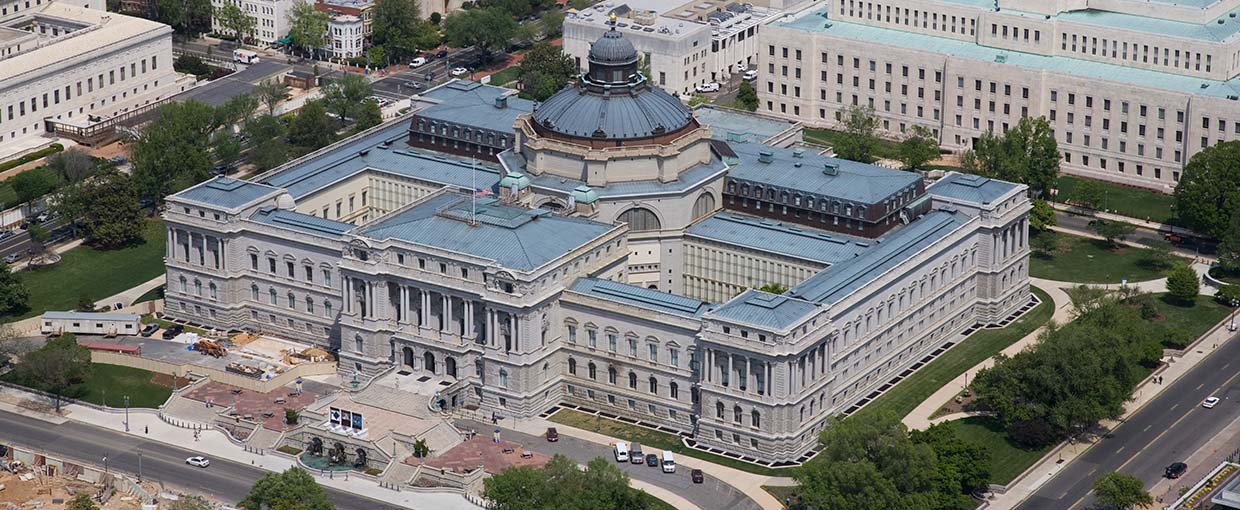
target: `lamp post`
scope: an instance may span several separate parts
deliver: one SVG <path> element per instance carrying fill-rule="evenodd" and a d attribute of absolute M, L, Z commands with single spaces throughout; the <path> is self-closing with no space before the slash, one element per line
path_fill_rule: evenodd
<path fill-rule="evenodd" d="M 1235 321 L 1236 315 L 1236 307 L 1240 304 L 1240 300 L 1233 298 L 1231 301 L 1232 310 L 1231 319 L 1228 328 L 1229 332 L 1234 332 L 1238 329 Z"/>
<path fill-rule="evenodd" d="M 137 457 L 138 455 L 138 482 L 142 482 L 143 477 L 142 476 L 142 453 L 138 451 Z"/>
<path fill-rule="evenodd" d="M 129 433 L 129 396 L 125 394 L 124 398 L 125 412 L 125 417 L 124 421 L 125 431 Z"/>
<path fill-rule="evenodd" d="M 107 464 L 108 459 L 106 455 L 102 457 L 102 460 L 104 464 L 105 472 L 105 476 L 108 472 L 108 462 Z"/>

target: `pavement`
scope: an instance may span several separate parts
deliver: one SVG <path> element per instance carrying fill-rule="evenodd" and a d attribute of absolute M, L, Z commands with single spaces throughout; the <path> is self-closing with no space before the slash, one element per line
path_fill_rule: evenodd
<path fill-rule="evenodd" d="M 175 96 L 176 100 L 180 101 L 197 100 L 213 106 L 218 106 L 224 104 L 234 97 L 250 92 L 256 84 L 272 77 L 280 75 L 294 68 L 288 64 L 266 60 L 261 60 L 258 64 L 250 65 L 244 69 L 203 85 L 195 87 Z"/>
<path fill-rule="evenodd" d="M 1162 227 L 1171 228 L 1154 222 L 1149 222 L 1100 212 L 1097 216 L 1087 216 L 1056 209 L 1057 226 L 1055 230 L 1068 232 L 1077 235 L 1096 237 L 1088 226 L 1090 222 L 1100 218 L 1127 222 L 1142 227 L 1137 229 L 1126 238 L 1126 244 L 1136 247 L 1147 247 L 1158 241 L 1164 241 L 1163 233 L 1157 229 Z M 1205 242 L 1197 243 L 1185 242 L 1176 246 L 1175 252 L 1181 256 L 1211 260 L 1216 253 L 1217 247 L 1213 242 Z"/>

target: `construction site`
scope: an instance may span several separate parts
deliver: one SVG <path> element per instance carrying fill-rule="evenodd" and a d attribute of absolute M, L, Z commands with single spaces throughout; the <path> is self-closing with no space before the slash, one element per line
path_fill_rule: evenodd
<path fill-rule="evenodd" d="M 43 455 L 18 447 L 0 445 L 0 510 L 59 510 L 67 507 L 69 501 L 79 494 L 85 493 L 104 510 L 154 510 L 162 503 L 181 498 L 184 494 L 151 481 L 140 482 L 126 475 L 107 471 L 96 466 L 87 466 Z"/>

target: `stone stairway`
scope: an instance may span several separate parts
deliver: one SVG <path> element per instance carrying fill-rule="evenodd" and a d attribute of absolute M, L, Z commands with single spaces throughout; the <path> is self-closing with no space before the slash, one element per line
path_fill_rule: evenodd
<path fill-rule="evenodd" d="M 379 479 L 382 485 L 401 487 L 411 483 L 419 468 L 419 466 L 404 463 L 404 460 L 410 457 L 411 453 L 402 445 L 398 443 L 395 456 Z"/>
<path fill-rule="evenodd" d="M 248 445 L 254 448 L 263 449 L 272 449 L 276 447 L 282 439 L 285 434 L 281 431 L 276 431 L 260 426 L 250 436 L 247 441 Z"/>
<path fill-rule="evenodd" d="M 394 388 L 380 384 L 374 384 L 359 393 L 352 395 L 351 399 L 355 402 L 422 419 L 431 419 L 434 415 L 428 407 L 429 397 L 419 394 Z"/>

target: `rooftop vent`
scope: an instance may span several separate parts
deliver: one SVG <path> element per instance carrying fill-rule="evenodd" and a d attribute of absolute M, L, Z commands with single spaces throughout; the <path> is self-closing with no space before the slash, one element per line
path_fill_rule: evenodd
<path fill-rule="evenodd" d="M 494 102 L 494 106 L 499 109 L 504 109 L 507 105 L 507 96 L 500 95 L 496 97 Z"/>
<path fill-rule="evenodd" d="M 793 152 L 793 157 L 797 158 L 801 158 L 803 157 L 805 152 L 804 149 L 795 149 Z"/>
<path fill-rule="evenodd" d="M 358 154 L 360 156 L 365 156 L 368 154 L 369 150 L 369 148 L 367 148 L 359 151 Z"/>
<path fill-rule="evenodd" d="M 1237 14 L 1238 13 L 1233 12 L 1231 13 L 1229 13 L 1228 17 L 1233 18 L 1235 18 Z"/>
<path fill-rule="evenodd" d="M 839 168 L 837 164 L 833 163 L 824 163 L 823 174 L 825 175 L 832 176 L 836 176 L 839 172 Z"/>
<path fill-rule="evenodd" d="M 759 153 L 759 162 L 766 164 L 772 163 L 773 159 L 773 152 L 766 150 L 764 150 Z"/>
<path fill-rule="evenodd" d="M 1224 19 L 1220 19 L 1216 21 L 1218 22 L 1217 23 L 1221 25 L 1225 23 L 1225 21 Z"/>

